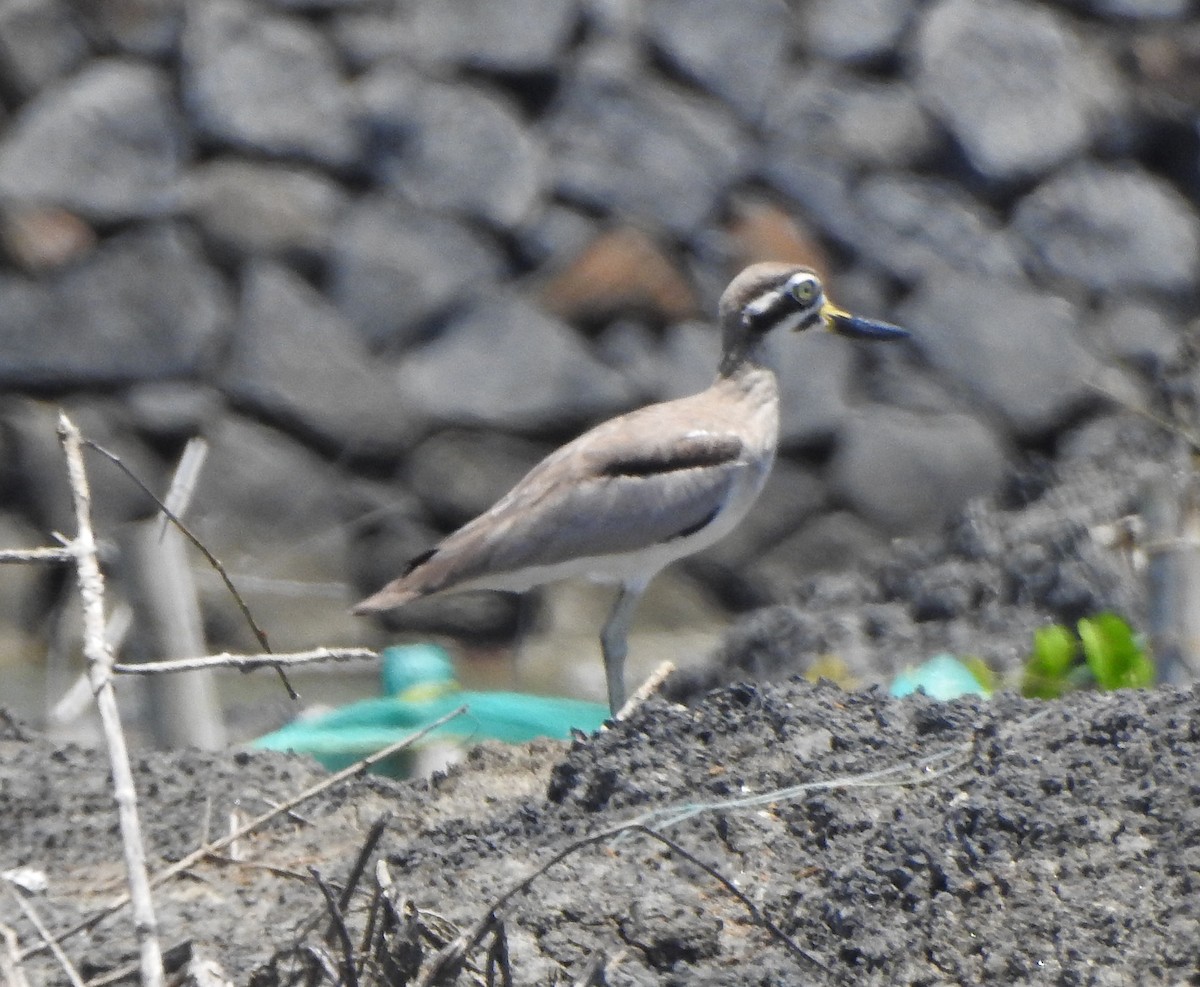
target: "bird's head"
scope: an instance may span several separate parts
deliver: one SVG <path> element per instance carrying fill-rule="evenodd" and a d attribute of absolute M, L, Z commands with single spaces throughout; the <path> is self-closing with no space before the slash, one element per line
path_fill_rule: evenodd
<path fill-rule="evenodd" d="M 756 341 L 777 330 L 799 331 L 818 326 L 848 337 L 882 340 L 900 339 L 909 336 L 908 332 L 890 324 L 853 315 L 834 305 L 827 297 L 819 276 L 809 268 L 775 263 L 759 263 L 746 268 L 730 284 L 721 297 L 719 312 L 725 336 L 726 349 L 753 346 Z"/>

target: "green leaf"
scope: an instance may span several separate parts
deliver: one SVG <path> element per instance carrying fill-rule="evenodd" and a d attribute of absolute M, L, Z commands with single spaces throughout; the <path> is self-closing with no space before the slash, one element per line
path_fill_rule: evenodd
<path fill-rule="evenodd" d="M 1148 656 L 1137 640 L 1127 621 L 1112 613 L 1103 613 L 1094 617 L 1081 619 L 1077 625 L 1087 664 L 1101 689 L 1108 691 L 1123 688 L 1143 688 L 1152 685 L 1154 680 L 1154 667 Z"/>
<path fill-rule="evenodd" d="M 1052 625 L 1035 630 L 1033 652 L 1025 666 L 1021 690 L 1027 698 L 1055 699 L 1075 686 L 1069 677 L 1078 652 L 1077 640 L 1070 630 L 1060 625 Z"/>

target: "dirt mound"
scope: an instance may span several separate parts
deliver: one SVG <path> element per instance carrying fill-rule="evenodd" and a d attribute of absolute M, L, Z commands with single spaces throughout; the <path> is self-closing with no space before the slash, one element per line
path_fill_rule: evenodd
<path fill-rule="evenodd" d="M 176 964 L 190 955 L 215 959 L 234 983 L 283 984 L 324 960 L 336 971 L 346 951 L 310 867 L 339 895 L 373 824 L 387 815 L 384 832 L 346 910 L 345 927 L 353 951 L 369 958 L 359 982 L 379 983 L 384 963 L 397 983 L 461 931 L 478 925 L 502 896 L 576 842 L 624 823 L 639 822 L 677 844 L 677 849 L 632 830 L 578 846 L 497 911 L 515 983 L 571 982 L 603 954 L 608 984 L 1199 983 L 1200 897 L 1195 878 L 1200 862 L 1200 695 L 1172 690 L 1073 696 L 1062 703 L 1040 704 L 1004 697 L 985 703 L 900 699 L 797 683 L 725 689 L 690 711 L 655 701 L 622 726 L 571 745 L 478 749 L 466 764 L 424 783 L 359 779 L 341 784 L 155 890 L 163 943 Z M 0 742 L 0 869 L 29 865 L 46 870 L 51 889 L 30 901 L 58 933 L 108 902 L 122 882 L 121 859 L 103 757 L 78 748 L 59 749 L 10 729 Z M 235 808 L 248 816 L 301 790 L 320 775 L 309 765 L 274 754 L 180 754 L 146 756 L 135 766 L 153 871 L 220 833 Z M 137 956 L 128 914 L 119 913 L 63 945 L 87 976 L 111 971 Z M 373 875 L 377 859 L 387 861 L 395 906 L 385 942 L 359 949 L 368 915 L 387 927 Z M 16 929 L 25 948 L 39 940 L 8 897 L 0 899 L 0 921 Z M 31 982 L 58 982 L 63 974 L 47 955 L 23 960 Z M 494 928 L 468 959 L 481 969 Z"/>

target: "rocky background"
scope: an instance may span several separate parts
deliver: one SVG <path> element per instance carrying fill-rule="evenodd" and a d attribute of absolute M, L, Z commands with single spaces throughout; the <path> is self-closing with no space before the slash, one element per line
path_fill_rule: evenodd
<path fill-rule="evenodd" d="M 346 616 L 347 603 L 392 577 L 407 558 L 486 506 L 543 454 L 596 419 L 707 385 L 718 345 L 709 320 L 722 287 L 745 262 L 767 258 L 810 262 L 825 272 L 841 305 L 911 327 L 911 343 L 873 349 L 825 335 L 783 340 L 784 453 L 760 507 L 731 539 L 663 576 L 638 623 L 711 621 L 792 597 L 832 621 L 814 629 L 799 610 L 776 607 L 740 623 L 725 650 L 756 642 L 788 668 L 834 647 L 863 675 L 924 657 L 939 642 L 1004 662 L 1031 622 L 1117 605 L 1137 619 L 1141 599 L 1119 557 L 1103 558 L 1081 526 L 1117 519 L 1172 446 L 1122 409 L 1140 405 L 1169 413 L 1192 394 L 1187 345 L 1200 276 L 1200 24 L 1191 0 L 937 0 L 454 0 L 6 0 L 0 6 L 0 539 L 14 546 L 44 544 L 70 521 L 53 420 L 58 405 L 160 491 L 187 437 L 202 433 L 213 445 L 189 519 L 232 572 L 279 649 L 393 640 L 395 630 L 445 632 L 490 648 L 539 618 L 498 595 L 414 605 L 384 631 Z M 56 638 L 61 578 L 26 566 L 0 571 L 0 697 Z M 91 466 L 115 584 L 121 587 L 120 525 L 151 514 L 151 504 L 99 459 Z M 201 582 L 210 647 L 255 649 L 215 578 Z M 582 649 L 577 686 L 601 694 L 592 616 L 577 627 Z M 668 627 L 666 655 L 684 662 L 712 648 Z M 873 556 L 862 583 L 811 580 Z M 1047 507 L 1058 528 L 1020 522 L 1031 502 Z M 1080 499 L 1093 506 L 1062 529 L 1063 516 Z M 888 555 L 897 535 L 924 538 Z"/>

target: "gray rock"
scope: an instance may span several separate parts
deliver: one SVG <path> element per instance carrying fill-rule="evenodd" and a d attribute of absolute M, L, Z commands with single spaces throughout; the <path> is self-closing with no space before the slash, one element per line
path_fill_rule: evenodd
<path fill-rule="evenodd" d="M 580 14 L 576 0 L 505 0 L 504 4 L 490 0 L 460 0 L 452 12 L 437 2 L 416 5 L 409 26 L 412 56 L 436 65 L 447 63 L 487 72 L 522 74 L 547 73 L 557 70 L 561 58 L 579 22 Z"/>
<path fill-rule="evenodd" d="M 931 365 L 979 401 L 1000 412 L 1019 435 L 1030 437 L 1047 435 L 1096 398 L 1088 383 L 1099 363 L 1079 340 L 1080 312 L 1066 300 L 1019 285 L 947 271 L 924 282 L 899 308 L 897 321 L 913 331 L 912 345 L 917 346 Z"/>
<path fill-rule="evenodd" d="M 330 265 L 330 295 L 340 310 L 373 344 L 385 344 L 389 349 L 405 347 L 435 318 L 444 314 L 468 292 L 485 292 L 498 282 L 504 266 L 499 255 L 478 234 L 459 221 L 408 206 L 387 196 L 370 196 L 356 202 L 334 229 Z"/>
<path fill-rule="evenodd" d="M 933 130 L 912 89 L 902 82 L 870 82 L 822 67 L 800 75 L 791 75 L 771 100 L 765 125 L 769 139 L 768 158 L 808 158 L 894 168 L 912 164 L 929 155 L 936 144 Z"/>
<path fill-rule="evenodd" d="M 13 275 L 0 276 L 0 380 L 23 386 L 106 383 L 154 380 L 203 372 L 224 340 L 229 314 L 228 298 L 218 277 L 203 258 L 193 238 L 175 226 L 152 226 L 114 237 L 81 262 L 52 279 L 37 281 Z"/>
<path fill-rule="evenodd" d="M 1005 475 L 1005 455 L 999 438 L 984 424 L 966 415 L 925 416 L 879 407 L 862 410 L 851 418 L 840 431 L 838 447 L 829 471 L 832 489 L 870 523 L 893 536 L 935 531 L 971 499 L 996 493 Z"/>
<path fill-rule="evenodd" d="M 801 48 L 813 58 L 855 63 L 885 58 L 896 50 L 902 34 L 915 16 L 915 6 L 912 0 L 813 0 L 798 9 L 800 25 L 797 35 Z"/>
<path fill-rule="evenodd" d="M 242 0 L 207 0 L 189 7 L 183 38 L 183 97 L 191 119 L 200 130 L 222 144 L 274 157 L 301 158 L 334 168 L 353 162 L 359 153 L 359 136 L 352 120 L 350 88 L 342 77 L 334 51 L 321 34 L 298 18 L 266 14 Z"/>
<path fill-rule="evenodd" d="M 1022 200 L 1014 214 L 1013 229 L 1022 236 L 1036 265 L 1052 274 L 1081 282 L 1088 289 L 1110 292 L 1141 289 L 1179 293 L 1195 289 L 1200 261 L 1200 220 L 1190 202 L 1162 180 L 1130 165 L 1114 166 L 1081 163 L 1045 182 Z"/>
<path fill-rule="evenodd" d="M 36 544 L 51 544 L 50 532 L 73 533 L 77 528 L 71 494 L 66 482 L 62 447 L 56 435 L 59 412 L 64 410 L 83 435 L 119 457 L 124 464 L 152 490 L 163 490 L 165 466 L 127 426 L 127 416 L 119 402 L 108 398 L 71 398 L 64 402 L 44 402 L 10 396 L 0 404 L 0 435 L 3 439 L 4 462 L 0 469 L 0 485 L 6 490 L 6 500 L 19 506 L 28 520 L 43 536 Z M 84 457 L 92 499 L 92 516 L 107 553 L 114 525 L 153 516 L 157 506 L 125 474 L 98 453 L 90 452 Z"/>
<path fill-rule="evenodd" d="M 758 123 L 790 48 L 792 16 L 783 0 L 742 0 L 734 5 L 720 0 L 652 0 L 645 7 L 645 30 L 651 42 L 675 72 L 729 103 L 746 122 Z"/>
<path fill-rule="evenodd" d="M 1118 359 L 1156 376 L 1168 368 L 1179 365 L 1185 356 L 1186 336 L 1182 320 L 1146 303 L 1129 300 L 1117 300 L 1099 313 L 1091 330 L 1092 334 L 1104 342 L 1107 351 Z"/>
<path fill-rule="evenodd" d="M 1062 0 L 1069 6 L 1076 7 L 1096 16 L 1111 18 L 1118 21 L 1143 20 L 1149 21 L 1182 18 L 1196 9 L 1193 0 Z"/>
<path fill-rule="evenodd" d="M 631 404 L 629 389 L 619 373 L 605 366 L 588 351 L 569 327 L 514 296 L 499 293 L 479 299 L 446 326 L 437 339 L 408 353 L 398 368 L 398 389 L 430 418 L 454 424 L 481 425 L 510 429 L 570 430 L 587 421 L 623 410 Z"/>
<path fill-rule="evenodd" d="M 542 191 L 544 164 L 542 151 L 516 112 L 503 100 L 471 85 L 430 84 L 390 65 L 369 73 L 359 86 L 364 123 L 374 142 L 371 165 L 377 179 L 420 207 L 451 212 L 501 227 L 515 226 L 530 214 Z"/>
<path fill-rule="evenodd" d="M 746 168 L 746 142 L 729 119 L 702 102 L 691 100 L 665 87 L 586 76 L 571 85 L 548 121 L 558 193 L 565 199 L 605 214 L 628 214 L 656 224 L 677 235 L 690 235 L 711 220 L 726 194 Z"/>
<path fill-rule="evenodd" d="M 962 146 L 974 167 L 987 178 L 1009 181 L 1043 173 L 1087 147 L 1094 138 L 1102 113 L 1113 113 L 1121 104 L 1121 94 L 1114 81 L 1119 75 L 1094 46 L 1088 49 L 1065 22 L 1044 7 L 1008 0 L 980 4 L 972 0 L 941 0 L 924 16 L 916 43 L 917 88 L 926 106 L 942 120 Z"/>
<path fill-rule="evenodd" d="M 536 211 L 516 232 L 524 255 L 533 265 L 551 264 L 580 255 L 599 234 L 599 228 L 597 223 L 577 210 L 551 201 Z"/>
<path fill-rule="evenodd" d="M 776 357 L 781 395 L 780 443 L 782 447 L 794 449 L 821 446 L 830 440 L 849 412 L 848 386 L 853 368 L 854 343 L 826 332 L 807 332 L 797 336 L 775 336 L 769 343 Z"/>
<path fill-rule="evenodd" d="M 217 422 L 226 407 L 220 393 L 210 386 L 187 381 L 151 381 L 127 388 L 123 396 L 131 427 L 142 435 L 160 443 L 181 443 L 192 437 L 207 433 Z"/>
<path fill-rule="evenodd" d="M 375 0 L 265 0 L 271 6 L 286 11 L 322 14 L 350 9 L 371 7 L 375 5 Z"/>
<path fill-rule="evenodd" d="M 345 569 L 351 541 L 344 520 L 346 476 L 337 468 L 280 431 L 228 414 L 209 430 L 210 451 L 198 481 L 188 517 L 189 527 L 223 563 L 275 650 L 305 649 L 320 641 L 355 643 L 366 628 L 346 612 L 355 592 L 346 583 Z M 210 647 L 257 651 L 258 646 L 225 586 L 212 573 L 198 570 L 198 583 Z"/>
<path fill-rule="evenodd" d="M 0 6 L 0 77 L 23 96 L 28 97 L 73 69 L 87 55 L 85 39 L 73 23 L 67 5 L 56 0 L 10 0 Z"/>
<path fill-rule="evenodd" d="M 995 277 L 1014 279 L 1022 274 L 1021 259 L 1008 231 L 1002 228 L 998 218 L 955 184 L 943 180 L 898 174 L 884 174 L 867 177 L 857 186 L 855 196 L 856 220 L 848 223 L 839 239 L 898 278 L 911 282 L 942 266 Z"/>
<path fill-rule="evenodd" d="M 165 58 L 176 53 L 184 21 L 186 0 L 72 0 L 71 5 L 87 33 L 99 47 L 148 58 Z"/>
<path fill-rule="evenodd" d="M 235 255 L 268 255 L 310 258 L 322 258 L 329 247 L 330 229 L 348 199 L 341 187 L 320 173 L 293 166 L 225 158 L 214 160 L 187 173 L 183 186 L 183 208 L 209 238 L 222 249 Z"/>
<path fill-rule="evenodd" d="M 857 208 L 847 166 L 834 158 L 810 157 L 804 153 L 779 153 L 783 144 L 773 144 L 764 165 L 763 176 L 768 183 L 791 202 L 811 224 L 838 242 L 853 242 L 856 232 Z"/>
<path fill-rule="evenodd" d="M 96 220 L 109 221 L 156 216 L 172 210 L 176 197 L 176 184 L 187 147 L 181 123 L 172 103 L 170 81 L 163 72 L 142 64 L 118 60 L 97 60 L 68 80 L 43 92 L 38 98 L 26 105 L 0 142 L 0 195 L 17 199 L 65 206 Z"/>
<path fill-rule="evenodd" d="M 410 490 L 423 501 L 429 513 L 446 528 L 455 528 L 486 511 L 515 485 L 550 450 L 545 446 L 512 436 L 456 429 L 451 429 L 431 436 L 416 447 L 406 460 L 405 476 Z"/>
<path fill-rule="evenodd" d="M 751 578 L 758 579 L 775 588 L 775 598 L 793 591 L 797 580 L 817 573 L 853 569 L 860 560 L 887 544 L 887 537 L 850 511 L 842 510 L 820 514 L 793 533 L 782 538 L 750 566 Z"/>
<path fill-rule="evenodd" d="M 344 455 L 391 456 L 411 444 L 416 424 L 411 407 L 397 391 L 392 374 L 371 357 L 360 335 L 322 296 L 288 269 L 265 261 L 251 266 L 245 278 L 233 351 L 221 383 L 232 398 L 300 431 Z"/>

